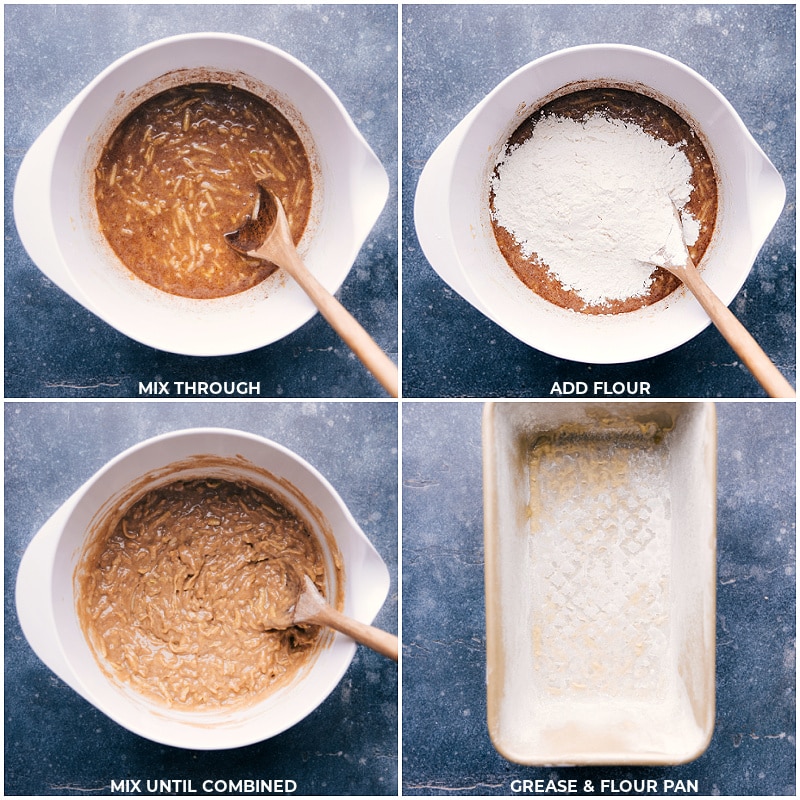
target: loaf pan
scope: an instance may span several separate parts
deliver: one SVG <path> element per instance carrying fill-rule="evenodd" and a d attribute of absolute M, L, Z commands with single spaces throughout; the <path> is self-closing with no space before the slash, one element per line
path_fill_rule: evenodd
<path fill-rule="evenodd" d="M 697 402 L 611 403 L 490 402 L 484 407 L 483 434 L 487 640 L 487 717 L 492 744 L 507 760 L 526 765 L 662 765 L 683 763 L 697 758 L 709 745 L 715 716 L 716 419 L 714 404 Z"/>

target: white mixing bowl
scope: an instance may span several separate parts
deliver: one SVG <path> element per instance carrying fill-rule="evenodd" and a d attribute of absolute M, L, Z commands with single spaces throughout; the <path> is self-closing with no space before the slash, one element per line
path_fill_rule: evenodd
<path fill-rule="evenodd" d="M 300 511 L 320 542 L 326 558 L 330 597 L 343 597 L 345 614 L 370 624 L 387 596 L 389 585 L 388 569 L 330 484 L 313 467 L 286 448 L 254 435 L 229 429 L 192 429 L 162 435 L 135 446 L 110 461 L 69 498 L 38 532 L 25 551 L 17 577 L 16 598 L 20 626 L 34 651 L 53 672 L 95 707 L 127 729 L 156 742 L 197 750 L 226 749 L 247 745 L 277 735 L 309 715 L 334 690 L 352 661 L 356 646 L 348 637 L 332 633 L 292 683 L 252 705 L 211 713 L 176 711 L 156 704 L 113 680 L 99 665 L 82 632 L 76 609 L 74 576 L 88 532 L 99 515 L 114 507 L 135 488 L 137 496 L 153 487 L 175 479 L 209 475 L 250 478 Z M 338 550 L 342 565 L 338 580 L 333 566 L 334 550 Z"/>
<path fill-rule="evenodd" d="M 527 289 L 511 271 L 497 246 L 489 221 L 489 180 L 497 158 L 509 136 L 525 118 L 563 88 L 578 83 L 628 87 L 652 95 L 684 117 L 700 135 L 714 163 L 718 181 L 719 209 L 714 237 L 700 265 L 704 279 L 726 304 L 730 303 L 744 283 L 758 253 L 781 213 L 786 198 L 783 181 L 726 99 L 702 77 L 678 61 L 652 51 L 625 45 L 599 44 L 561 50 L 534 61 L 512 74 L 483 99 L 435 150 L 420 176 L 415 199 L 415 224 L 422 249 L 439 276 L 472 305 L 518 339 L 553 356 L 589 363 L 615 363 L 635 361 L 667 352 L 698 334 L 711 322 L 694 298 L 682 287 L 662 301 L 632 313 L 593 316 L 558 308 Z"/>
<path fill-rule="evenodd" d="M 271 343 L 293 332 L 312 317 L 317 309 L 301 289 L 278 272 L 250 290 L 227 298 L 196 300 L 169 295 L 136 278 L 120 262 L 101 233 L 93 200 L 93 174 L 100 152 L 116 125 L 141 102 L 171 86 L 205 80 L 229 82 L 266 98 L 288 118 L 302 139 L 314 167 L 315 196 L 311 219 L 298 249 L 311 270 L 331 293 L 340 287 L 388 198 L 388 176 L 336 96 L 315 73 L 287 53 L 256 40 L 228 34 L 200 33 L 171 37 L 143 46 L 115 62 L 90 83 L 57 117 L 31 147 L 20 168 L 15 188 L 14 213 L 20 237 L 33 262 L 54 282 L 78 302 L 127 336 L 160 350 L 196 356 L 224 355 L 248 351 Z"/>

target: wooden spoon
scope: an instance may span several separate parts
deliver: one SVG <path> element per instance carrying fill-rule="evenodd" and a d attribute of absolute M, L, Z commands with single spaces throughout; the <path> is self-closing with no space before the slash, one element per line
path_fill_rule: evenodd
<path fill-rule="evenodd" d="M 688 251 L 685 241 L 678 211 L 673 205 L 676 220 L 667 243 L 653 256 L 653 263 L 666 269 L 685 284 L 699 302 L 719 331 L 770 397 L 796 397 L 795 390 L 768 357 L 749 332 L 712 290 L 700 275 Z"/>
<path fill-rule="evenodd" d="M 265 260 L 286 271 L 300 285 L 324 317 L 391 396 L 398 397 L 398 368 L 355 319 L 306 267 L 296 250 L 281 201 L 262 182 L 258 182 L 259 191 L 252 217 L 248 215 L 240 228 L 223 235 L 233 250 L 249 257 Z"/>
<path fill-rule="evenodd" d="M 295 601 L 288 609 L 276 609 L 270 612 L 272 616 L 264 622 L 267 629 L 281 630 L 303 622 L 327 626 L 347 635 L 356 641 L 395 661 L 398 660 L 399 643 L 397 637 L 389 633 L 346 616 L 328 604 L 320 594 L 312 580 L 305 574 L 303 584 Z"/>

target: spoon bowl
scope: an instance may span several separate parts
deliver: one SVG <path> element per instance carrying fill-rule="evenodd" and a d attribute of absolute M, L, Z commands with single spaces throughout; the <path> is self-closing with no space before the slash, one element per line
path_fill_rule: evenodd
<path fill-rule="evenodd" d="M 682 282 L 695 297 L 720 332 L 767 393 L 772 397 L 790 398 L 796 396 L 796 392 L 747 330 L 702 278 L 687 248 L 678 211 L 673 204 L 674 220 L 666 242 L 653 257 L 652 263 L 667 270 Z"/>
<path fill-rule="evenodd" d="M 390 590 L 387 567 L 331 484 L 310 464 L 280 444 L 246 432 L 222 428 L 195 428 L 167 433 L 137 444 L 115 457 L 84 484 L 52 516 L 30 542 L 21 562 L 16 585 L 17 611 L 21 627 L 35 654 L 65 683 L 106 716 L 140 736 L 168 746 L 197 750 L 218 750 L 248 746 L 280 734 L 309 715 L 331 694 L 349 667 L 357 648 L 349 638 L 332 636 L 306 671 L 293 683 L 255 703 L 216 712 L 188 712 L 151 703 L 147 698 L 113 681 L 99 665 L 80 627 L 75 598 L 74 576 L 89 530 L 112 509 L 119 508 L 124 499 L 169 481 L 213 474 L 223 478 L 251 482 L 270 490 L 302 513 L 326 552 L 327 591 L 337 598 L 342 597 L 345 611 L 360 620 L 373 621 Z M 345 577 L 340 581 L 332 565 L 340 558 Z"/>
<path fill-rule="evenodd" d="M 360 622 L 342 613 L 329 604 L 308 575 L 304 575 L 300 585 L 292 585 L 296 590 L 293 596 L 290 590 L 282 596 L 289 601 L 284 604 L 275 604 L 269 609 L 267 618 L 264 622 L 266 629 L 281 630 L 297 625 L 309 623 L 328 626 L 340 632 L 395 661 L 399 658 L 399 645 L 397 637 L 382 630 Z"/>
<path fill-rule="evenodd" d="M 324 317 L 393 398 L 398 395 L 398 375 L 396 366 L 355 319 L 321 283 L 308 268 L 298 254 L 281 201 L 262 181 L 257 184 L 258 191 L 253 214 L 246 216 L 244 222 L 237 230 L 224 234 L 226 241 L 232 249 L 244 256 L 264 260 L 286 271 L 306 293 Z"/>

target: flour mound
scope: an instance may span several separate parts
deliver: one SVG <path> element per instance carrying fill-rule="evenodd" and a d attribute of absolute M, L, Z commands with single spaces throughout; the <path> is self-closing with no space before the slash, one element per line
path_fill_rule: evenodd
<path fill-rule="evenodd" d="M 673 206 L 679 210 L 685 243 L 694 245 L 700 233 L 700 223 L 685 209 L 692 191 L 692 166 L 681 148 L 649 134 L 635 123 L 627 123 L 595 112 L 580 120 L 548 115 L 538 121 L 530 138 L 500 158 L 493 182 L 495 220 L 513 237 L 527 259 L 535 255 L 566 288 L 572 290 L 587 303 L 594 305 L 646 295 L 652 282 L 654 255 L 668 242 L 676 219 Z"/>

